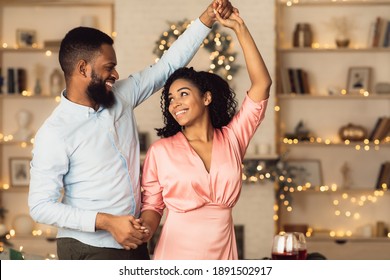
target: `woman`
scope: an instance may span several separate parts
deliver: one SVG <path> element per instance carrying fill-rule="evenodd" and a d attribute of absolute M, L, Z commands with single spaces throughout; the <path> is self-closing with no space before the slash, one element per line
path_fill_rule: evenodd
<path fill-rule="evenodd" d="M 249 31 L 236 11 L 227 20 L 223 20 L 217 12 L 216 16 L 219 22 L 234 31 L 243 50 L 251 84 L 241 108 L 237 115 L 235 96 L 225 81 L 217 75 L 205 72 L 197 72 L 190 68 L 179 69 L 169 78 L 163 89 L 161 101 L 165 126 L 157 131 L 162 138 L 154 143 L 147 152 L 143 173 L 143 205 L 141 218 L 146 231 L 150 233 L 149 239 L 156 230 L 160 222 L 164 209 L 167 208 L 166 218 L 159 241 L 155 249 L 154 259 L 238 259 L 231 211 L 239 198 L 241 186 L 241 163 L 250 140 L 264 117 L 271 84 L 271 80 L 263 60 Z"/>

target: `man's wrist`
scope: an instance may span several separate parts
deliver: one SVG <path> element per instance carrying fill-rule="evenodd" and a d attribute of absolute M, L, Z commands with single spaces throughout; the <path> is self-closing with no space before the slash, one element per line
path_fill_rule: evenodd
<path fill-rule="evenodd" d="M 214 18 L 212 18 L 208 15 L 208 11 L 206 10 L 199 18 L 202 23 L 209 28 L 213 28 L 212 27 L 216 20 L 214 16 Z"/>

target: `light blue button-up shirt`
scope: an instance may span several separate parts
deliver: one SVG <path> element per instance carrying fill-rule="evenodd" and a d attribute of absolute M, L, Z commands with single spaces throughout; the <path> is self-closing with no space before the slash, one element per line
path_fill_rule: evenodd
<path fill-rule="evenodd" d="M 133 109 L 162 87 L 167 78 L 178 68 L 184 66 L 190 61 L 209 32 L 209 28 L 196 19 L 188 29 L 177 40 L 157 63 L 143 70 L 115 83 L 113 89 L 116 99 L 115 105 L 109 109 L 101 107 L 96 111 L 89 107 L 73 103 L 66 98 L 66 89 L 62 94 L 60 103 L 36 134 L 31 165 L 31 181 L 28 201 L 31 215 L 36 222 L 60 227 L 57 237 L 70 237 L 90 245 L 98 247 L 122 248 L 107 231 L 95 231 L 95 220 L 98 212 L 116 215 L 129 215 L 139 216 L 141 203 L 139 178 L 140 168 L 139 143 L 136 124 Z"/>

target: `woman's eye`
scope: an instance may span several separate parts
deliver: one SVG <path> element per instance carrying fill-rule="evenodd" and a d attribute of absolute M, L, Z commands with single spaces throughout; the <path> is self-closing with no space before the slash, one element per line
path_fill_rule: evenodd
<path fill-rule="evenodd" d="M 186 92 L 181 92 L 181 96 L 187 96 L 189 94 Z"/>
<path fill-rule="evenodd" d="M 168 98 L 168 103 L 172 103 L 173 99 L 174 98 Z"/>

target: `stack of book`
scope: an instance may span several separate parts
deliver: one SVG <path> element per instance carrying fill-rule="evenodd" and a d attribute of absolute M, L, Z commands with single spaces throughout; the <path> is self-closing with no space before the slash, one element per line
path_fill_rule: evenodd
<path fill-rule="evenodd" d="M 389 188 L 390 184 L 390 161 L 388 161 L 383 163 L 382 162 L 376 184 L 376 189 L 380 190 L 385 189 L 387 190 Z"/>
<path fill-rule="evenodd" d="M 377 140 L 381 141 L 385 139 L 386 137 L 390 135 L 390 117 L 379 117 L 369 137 L 369 140 L 372 141 Z"/>
<path fill-rule="evenodd" d="M 281 70 L 282 92 L 285 93 L 308 94 L 310 94 L 310 88 L 308 76 L 307 72 L 301 68 L 282 68 Z"/>
<path fill-rule="evenodd" d="M 381 17 L 377 17 L 375 22 L 371 24 L 369 36 L 368 41 L 368 46 L 373 47 L 390 47 L 390 20 L 385 19 Z"/>

